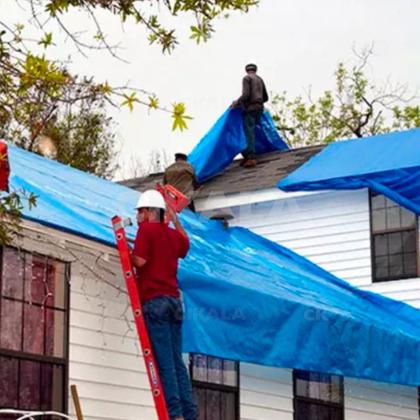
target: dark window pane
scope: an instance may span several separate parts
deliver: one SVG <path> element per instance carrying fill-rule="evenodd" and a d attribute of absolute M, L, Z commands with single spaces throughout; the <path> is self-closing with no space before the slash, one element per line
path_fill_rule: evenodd
<path fill-rule="evenodd" d="M 65 334 L 66 329 L 65 326 L 65 314 L 63 311 L 46 308 L 46 355 L 50 356 L 63 357 L 65 356 L 64 352 Z"/>
<path fill-rule="evenodd" d="M 386 229 L 386 210 L 382 209 L 383 210 L 373 210 L 372 213 L 372 223 L 373 231 L 381 231 Z"/>
<path fill-rule="evenodd" d="M 389 276 L 392 277 L 397 277 L 402 275 L 403 273 L 403 261 L 402 254 L 397 254 L 393 255 L 389 255 Z"/>
<path fill-rule="evenodd" d="M 411 231 L 403 232 L 403 252 L 406 253 L 414 252 L 415 253 L 417 249 L 417 243 L 416 245 L 417 239 L 417 235 L 415 230 Z"/>
<path fill-rule="evenodd" d="M 64 407 L 63 400 L 64 378 L 64 369 L 62 366 L 46 364 L 41 365 L 41 409 L 46 410 L 63 411 Z"/>
<path fill-rule="evenodd" d="M 64 309 L 65 307 L 65 301 L 66 275 L 66 267 L 63 263 L 56 261 L 49 260 L 47 272 L 47 278 L 48 290 L 50 294 L 48 301 L 48 305 Z"/>
<path fill-rule="evenodd" d="M 386 225 L 387 229 L 396 229 L 401 227 L 400 212 L 400 208 L 398 207 L 392 207 L 387 209 L 387 223 Z"/>
<path fill-rule="evenodd" d="M 416 216 L 414 213 L 403 207 L 401 207 L 401 224 L 403 228 L 415 227 L 416 225 Z"/>
<path fill-rule="evenodd" d="M 13 358 L 5 357 L 0 357 L 0 407 L 14 408 L 18 408 L 18 360 Z"/>
<path fill-rule="evenodd" d="M 47 303 L 47 295 L 46 272 L 47 268 L 46 263 L 46 258 L 37 256 L 28 255 L 26 260 L 25 269 L 25 300 L 31 303 L 38 303 L 43 305 Z"/>
<path fill-rule="evenodd" d="M 299 400 L 296 403 L 296 420 L 343 420 L 343 408 L 339 408 L 326 406 Z"/>
<path fill-rule="evenodd" d="M 323 406 L 302 401 L 298 401 L 296 404 L 296 420 L 330 420 L 330 412 L 329 407 Z"/>
<path fill-rule="evenodd" d="M 17 299 L 22 299 L 23 293 L 23 254 L 12 248 L 3 248 L 3 253 L 2 280 L 1 278 L 2 286 L 2 295 L 5 296 Z"/>
<path fill-rule="evenodd" d="M 24 304 L 24 335 L 23 350 L 26 352 L 40 354 L 44 354 L 44 331 L 45 325 L 44 314 L 46 309 L 39 306 L 28 304 Z"/>
<path fill-rule="evenodd" d="M 203 382 L 207 381 L 207 357 L 203 355 L 197 354 L 193 354 L 192 357 L 192 361 L 193 379 L 199 381 L 203 381 Z"/>
<path fill-rule="evenodd" d="M 372 209 L 384 209 L 385 207 L 385 196 L 381 195 L 372 195 Z"/>
<path fill-rule="evenodd" d="M 40 404 L 40 363 L 31 361 L 24 360 L 20 362 L 20 384 L 19 401 L 19 405 L 21 409 L 35 410 L 39 408 Z"/>
<path fill-rule="evenodd" d="M 383 279 L 389 277 L 388 257 L 378 257 L 376 258 L 375 259 L 375 278 L 378 279 Z"/>
<path fill-rule="evenodd" d="M 221 392 L 221 419 L 226 420 L 235 420 L 237 419 L 236 412 L 236 398 L 234 393 L 223 392 L 222 394 Z"/>
<path fill-rule="evenodd" d="M 403 249 L 402 242 L 402 235 L 401 231 L 396 233 L 388 234 L 389 252 L 391 254 L 397 254 L 402 253 L 402 247 Z"/>
<path fill-rule="evenodd" d="M 383 256 L 388 255 L 389 252 L 388 247 L 388 239 L 386 234 L 382 234 L 384 235 L 375 235 L 374 240 L 374 252 L 376 256 Z"/>
<path fill-rule="evenodd" d="M 223 384 L 230 386 L 237 386 L 237 363 L 233 361 L 225 360 L 223 362 Z"/>
<path fill-rule="evenodd" d="M 20 351 L 22 348 L 22 302 L 11 301 L 7 299 L 2 299 L 1 304 L 0 347 L 7 349 Z"/>
<path fill-rule="evenodd" d="M 417 254 L 415 253 L 408 253 L 403 255 L 403 268 L 404 276 L 409 276 L 416 277 L 417 275 Z"/>
<path fill-rule="evenodd" d="M 212 357 L 208 357 L 208 381 L 215 384 L 222 384 L 223 382 L 223 360 L 216 358 Z"/>
<path fill-rule="evenodd" d="M 221 392 L 219 391 L 207 390 L 206 393 L 206 417 L 207 419 L 216 420 L 226 420 L 221 417 Z"/>

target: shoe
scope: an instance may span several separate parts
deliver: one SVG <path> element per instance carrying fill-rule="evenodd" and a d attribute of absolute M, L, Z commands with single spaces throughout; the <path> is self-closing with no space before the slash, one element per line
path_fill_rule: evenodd
<path fill-rule="evenodd" d="M 249 159 L 245 160 L 242 166 L 245 168 L 253 168 L 257 166 L 257 162 L 256 159 Z"/>

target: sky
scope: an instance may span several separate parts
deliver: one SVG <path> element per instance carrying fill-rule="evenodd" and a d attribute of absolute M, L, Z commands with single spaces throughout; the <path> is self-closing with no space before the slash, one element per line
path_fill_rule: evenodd
<path fill-rule="evenodd" d="M 118 19 L 103 13 L 98 16 L 102 26 L 112 40 L 121 44 L 121 54 L 129 63 L 117 60 L 106 52 L 89 52 L 86 58 L 77 52 L 71 42 L 63 38 L 48 52 L 59 58 L 71 58 L 70 68 L 74 72 L 94 77 L 98 82 L 106 80 L 116 85 L 129 84 L 156 93 L 162 104 L 185 102 L 189 113 L 194 118 L 189 123 L 189 129 L 183 132 L 172 132 L 170 115 L 138 107 L 131 113 L 126 109 L 109 109 L 115 121 L 118 152 L 117 158 L 121 168 L 116 174 L 116 180 L 134 175 L 133 166 L 139 160 L 147 167 L 152 150 L 164 150 L 169 156 L 178 151 L 188 153 L 211 127 L 232 101 L 239 96 L 245 64 L 255 61 L 270 93 L 287 91 L 291 97 L 304 94 L 310 86 L 313 96 L 333 86 L 335 69 L 338 62 L 351 63 L 354 59 L 353 49 L 374 45 L 374 52 L 368 70 L 371 79 L 377 83 L 387 81 L 408 83 L 413 92 L 420 88 L 420 0 L 260 0 L 260 5 L 247 14 L 231 13 L 228 19 L 221 18 L 215 23 L 216 32 L 206 44 L 197 45 L 189 38 L 189 27 L 193 22 L 190 16 L 181 16 L 174 20 L 163 14 L 163 20 L 178 31 L 180 44 L 171 55 L 162 54 L 158 46 L 149 46 L 144 29 L 131 23 L 122 26 Z M 9 23 L 24 21 L 28 14 L 13 0 L 0 0 L 0 13 L 2 17 L 7 13 Z M 84 30 L 93 26 L 86 16 L 73 12 L 66 17 L 66 24 L 75 30 Z"/>

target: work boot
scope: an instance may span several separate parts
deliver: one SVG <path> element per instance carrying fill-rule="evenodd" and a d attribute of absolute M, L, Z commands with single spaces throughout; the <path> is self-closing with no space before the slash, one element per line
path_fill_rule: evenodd
<path fill-rule="evenodd" d="M 257 166 L 257 162 L 256 159 L 252 159 L 246 159 L 243 164 L 243 167 L 246 168 L 253 168 Z"/>

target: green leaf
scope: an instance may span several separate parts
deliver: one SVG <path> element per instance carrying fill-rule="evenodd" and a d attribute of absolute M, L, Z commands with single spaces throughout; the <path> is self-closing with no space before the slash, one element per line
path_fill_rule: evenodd
<path fill-rule="evenodd" d="M 45 33 L 44 37 L 38 42 L 39 45 L 43 45 L 45 49 L 46 48 L 52 44 L 52 34 L 51 32 L 49 33 Z"/>
<path fill-rule="evenodd" d="M 129 108 L 130 112 L 132 112 L 134 108 L 134 103 L 139 101 L 137 98 L 137 93 L 135 92 L 130 93 L 132 94 L 125 94 L 123 95 L 125 99 L 121 104 L 121 106 L 126 106 Z"/>
<path fill-rule="evenodd" d="M 185 104 L 181 103 L 175 103 L 174 105 L 173 103 L 172 115 L 173 121 L 172 130 L 174 131 L 178 129 L 181 131 L 188 128 L 187 124 L 187 120 L 191 120 L 193 118 L 192 117 L 185 114 L 186 111 Z"/>

